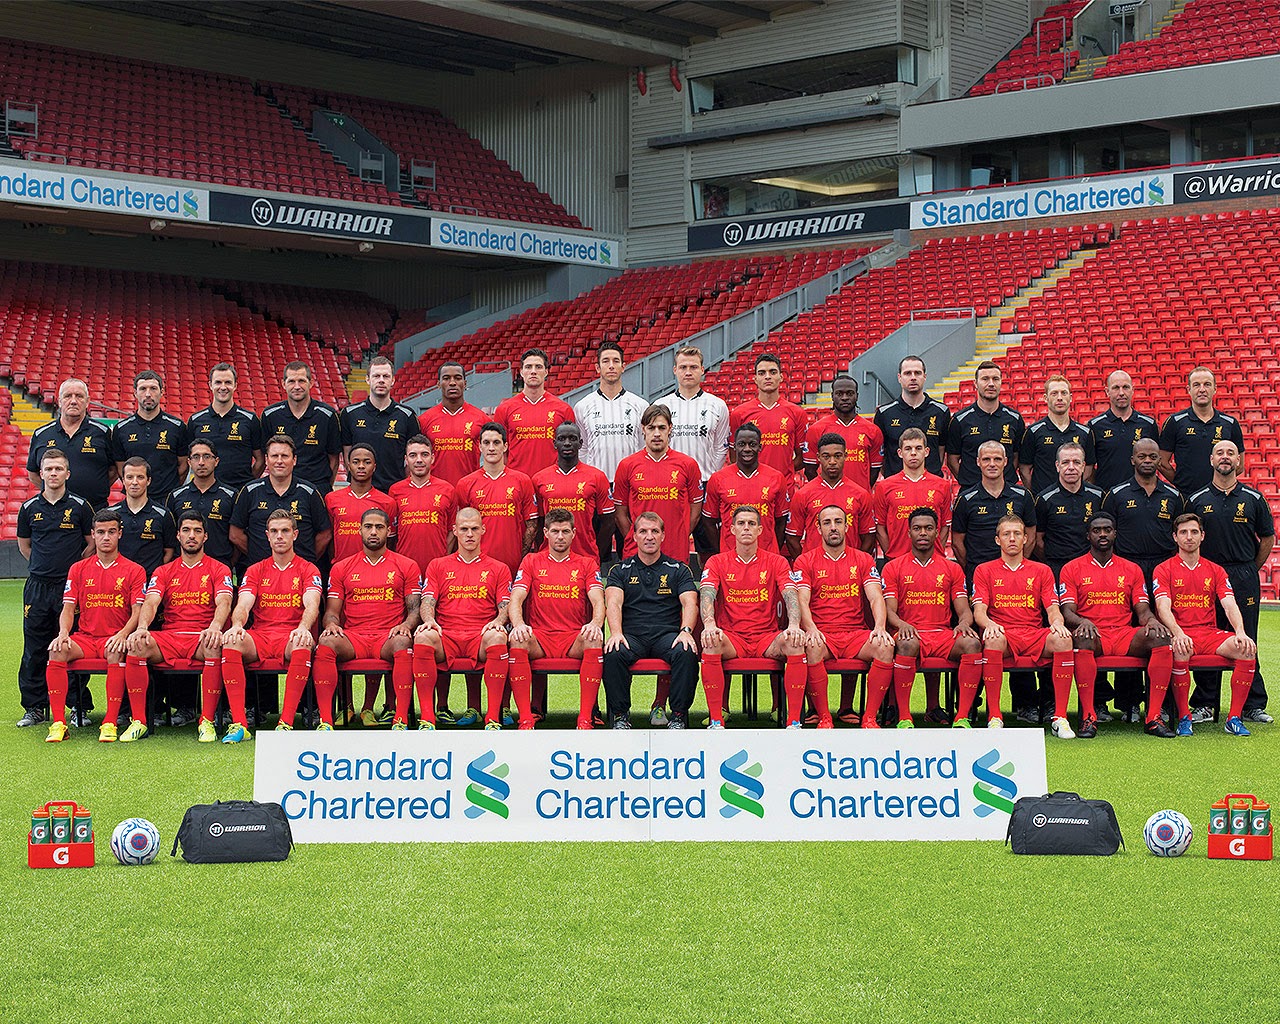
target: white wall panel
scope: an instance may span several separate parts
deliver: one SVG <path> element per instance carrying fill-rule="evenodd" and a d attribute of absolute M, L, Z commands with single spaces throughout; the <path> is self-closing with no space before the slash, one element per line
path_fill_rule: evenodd
<path fill-rule="evenodd" d="M 1031 22 L 1030 5 L 1027 0 L 956 0 L 943 6 L 950 8 L 947 28 L 949 47 L 948 96 L 961 96 L 1019 41 L 1026 35 Z"/>

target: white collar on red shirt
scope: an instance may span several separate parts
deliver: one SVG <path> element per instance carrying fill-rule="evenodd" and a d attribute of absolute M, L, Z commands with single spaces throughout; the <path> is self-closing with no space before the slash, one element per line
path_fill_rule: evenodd
<path fill-rule="evenodd" d="M 1090 557 L 1094 564 L 1103 569 L 1108 568 L 1117 557 L 1113 553 L 1110 559 L 1106 563 L 1099 562 L 1096 556 L 1090 551 Z"/>
<path fill-rule="evenodd" d="M 735 546 L 734 559 L 740 564 L 747 565 L 751 564 L 759 559 L 760 553 L 758 548 L 756 552 L 750 559 L 743 559 L 737 552 Z"/>
<path fill-rule="evenodd" d="M 559 475 L 570 476 L 576 474 L 582 468 L 582 463 L 579 461 L 571 470 L 567 471 L 560 469 L 558 461 L 554 468 Z"/>
<path fill-rule="evenodd" d="M 927 561 L 921 562 L 914 552 L 912 556 L 917 565 L 922 568 L 929 568 L 935 560 L 937 556 L 935 551 L 930 554 L 930 556 Z"/>
<path fill-rule="evenodd" d="M 382 563 L 387 557 L 386 550 L 376 561 L 371 561 L 366 553 L 363 554 L 363 558 L 368 565 L 372 566 L 376 566 Z"/>
<path fill-rule="evenodd" d="M 523 389 L 518 396 L 530 405 L 536 405 L 547 399 L 549 396 L 548 392 L 545 390 L 540 398 L 535 401 L 529 399 L 526 392 Z"/>
<path fill-rule="evenodd" d="M 463 557 L 461 551 L 457 551 L 453 553 L 457 560 L 463 564 L 468 565 L 474 564 L 483 558 L 482 552 L 477 554 L 476 558 L 468 560 Z"/>
<path fill-rule="evenodd" d="M 405 478 L 410 485 L 416 489 L 422 489 L 431 485 L 433 481 L 429 474 L 428 475 L 423 484 L 418 484 L 410 477 Z"/>
<path fill-rule="evenodd" d="M 450 410 L 442 405 L 438 406 L 439 411 L 448 415 L 458 415 L 469 411 L 468 404 L 464 402 L 457 410 Z"/>
<path fill-rule="evenodd" d="M 669 446 L 660 458 L 655 458 L 647 446 L 643 450 L 650 460 L 656 463 L 663 461 L 669 456 L 672 450 Z"/>
<path fill-rule="evenodd" d="M 1177 557 L 1188 570 L 1193 571 L 1198 568 L 1199 564 L 1204 560 L 1202 556 L 1198 556 L 1195 564 L 1189 564 L 1181 552 L 1178 552 Z"/>
<path fill-rule="evenodd" d="M 115 558 L 109 563 L 104 563 L 101 558 L 101 556 L 95 553 L 95 558 L 102 569 L 110 569 L 123 557 L 117 552 Z"/>
<path fill-rule="evenodd" d="M 819 475 L 816 479 L 824 486 L 828 489 L 836 489 L 847 481 L 843 478 L 836 484 L 831 484 L 827 482 L 825 478 Z"/>
<path fill-rule="evenodd" d="M 1000 560 L 1003 567 L 1010 572 L 1017 572 L 1019 571 L 1028 565 L 1027 559 L 1023 558 L 1017 566 L 1010 566 L 1002 557 Z"/>
<path fill-rule="evenodd" d="M 849 555 L 850 550 L 846 545 L 842 550 L 840 556 L 833 558 L 828 552 L 825 543 L 821 549 L 825 558 L 836 563 L 843 560 Z"/>
<path fill-rule="evenodd" d="M 749 474 L 743 473 L 741 467 L 736 463 L 734 464 L 737 471 L 738 476 L 743 479 L 753 479 L 759 472 L 759 463 L 757 461 L 756 470 Z"/>
<path fill-rule="evenodd" d="M 571 560 L 573 554 L 572 550 L 568 551 L 563 558 L 556 558 L 549 548 L 545 553 L 548 559 L 554 562 L 561 564 L 565 563 Z"/>
<path fill-rule="evenodd" d="M 291 557 L 288 563 L 283 566 L 279 565 L 274 555 L 270 556 L 269 560 L 271 561 L 273 567 L 278 571 L 286 571 L 295 564 L 298 558 L 296 551 Z"/>

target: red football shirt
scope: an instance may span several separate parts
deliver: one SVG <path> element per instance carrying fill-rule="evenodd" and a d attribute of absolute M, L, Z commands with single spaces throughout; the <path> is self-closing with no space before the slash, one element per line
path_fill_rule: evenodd
<path fill-rule="evenodd" d="M 1156 597 L 1163 596 L 1170 599 L 1175 620 L 1183 630 L 1199 627 L 1217 627 L 1215 601 L 1233 595 L 1233 590 L 1225 571 L 1221 566 L 1201 557 L 1194 568 L 1188 567 L 1179 553 L 1157 566 L 1153 574 L 1153 591 Z"/>
<path fill-rule="evenodd" d="M 779 553 L 774 520 L 788 516 L 791 500 L 791 474 L 785 475 L 769 466 L 759 465 L 751 476 L 744 475 L 735 463 L 714 472 L 707 482 L 703 508 L 703 515 L 720 522 L 720 551 L 733 552 L 736 543 L 731 532 L 734 511 L 740 506 L 750 505 L 760 510 L 763 528 L 759 540 L 760 551 Z"/>
<path fill-rule="evenodd" d="M 989 618 L 1006 628 L 1037 628 L 1045 625 L 1045 610 L 1059 604 L 1052 570 L 1045 564 L 1024 559 L 1017 568 L 1011 568 L 1000 558 L 978 565 L 973 577 L 973 604 L 985 604 Z"/>
<path fill-rule="evenodd" d="M 802 538 L 802 550 L 807 551 L 822 547 L 822 538 L 817 526 L 820 510 L 830 504 L 845 508 L 847 520 L 846 545 L 852 548 L 858 546 L 863 535 L 874 534 L 875 525 L 870 492 L 846 479 L 833 487 L 819 477 L 797 490 L 790 503 L 790 516 L 786 530 L 787 534 Z"/>
<path fill-rule="evenodd" d="M 882 467 L 883 433 L 874 423 L 859 416 L 850 424 L 844 424 L 833 413 L 816 420 L 807 430 L 802 450 L 805 465 L 816 467 L 818 463 L 817 454 L 818 442 L 824 433 L 837 433 L 846 440 L 846 450 L 845 477 L 867 490 L 871 489 L 870 469 Z"/>
<path fill-rule="evenodd" d="M 706 560 L 700 586 L 712 585 L 716 588 L 715 609 L 716 623 L 722 629 L 748 636 L 776 633 L 779 629 L 779 608 L 784 590 L 796 590 L 796 580 L 788 563 L 780 554 L 760 551 L 750 561 L 743 561 L 735 551 L 717 553 Z"/>
<path fill-rule="evenodd" d="M 536 630 L 543 629 L 555 632 L 577 632 L 592 619 L 592 610 L 588 594 L 593 590 L 602 590 L 598 564 L 595 559 L 571 552 L 563 560 L 556 560 L 548 550 L 530 553 L 523 559 L 511 589 L 523 589 L 528 595 L 522 607 L 522 616 L 525 622 Z"/>
<path fill-rule="evenodd" d="M 395 482 L 388 491 L 395 508 L 395 551 L 414 560 L 422 574 L 431 560 L 443 556 L 446 552 L 457 507 L 454 487 L 447 482 L 430 475 L 426 483 L 419 485 L 408 478 Z"/>
<path fill-rule="evenodd" d="M 342 599 L 342 622 L 345 628 L 360 630 L 388 630 L 405 620 L 405 596 L 417 593 L 421 576 L 415 561 L 397 552 L 386 552 L 374 563 L 362 552 L 333 564 L 330 572 L 328 597 Z"/>
<path fill-rule="evenodd" d="M 332 522 L 333 534 L 334 562 L 362 553 L 363 543 L 360 534 L 360 520 L 365 511 L 379 508 L 389 516 L 390 535 L 394 536 L 396 521 L 396 504 L 387 494 L 374 488 L 362 496 L 353 495 L 351 487 L 332 491 L 323 497 Z"/>
<path fill-rule="evenodd" d="M 898 617 L 918 629 L 951 629 L 953 599 L 967 596 L 965 574 L 959 564 L 934 554 L 927 563 L 922 563 L 911 553 L 892 560 L 886 564 L 882 575 L 885 598 L 896 597 Z"/>
<path fill-rule="evenodd" d="M 216 599 L 223 595 L 234 595 L 230 570 L 225 564 L 204 554 L 194 566 L 187 566 L 181 557 L 159 566 L 153 574 L 146 588 L 147 595 L 158 593 L 161 597 L 165 631 L 198 632 L 208 627 L 212 621 Z"/>
<path fill-rule="evenodd" d="M 64 602 L 77 606 L 79 613 L 77 631 L 93 637 L 106 638 L 115 634 L 129 622 L 133 606 L 142 603 L 146 582 L 146 573 L 142 566 L 119 555 L 109 566 L 102 563 L 96 554 L 72 564 L 64 590 Z"/>
<path fill-rule="evenodd" d="M 530 402 L 522 392 L 505 400 L 496 407 L 493 420 L 503 425 L 508 431 L 508 466 L 529 476 L 556 464 L 558 456 L 554 444 L 555 429 L 561 424 L 576 422 L 572 407 L 548 393 L 536 402 Z"/>
<path fill-rule="evenodd" d="M 663 519 L 664 529 L 662 552 L 677 561 L 686 562 L 689 556 L 691 507 L 703 497 L 700 470 L 696 461 L 683 453 L 668 449 L 661 458 L 655 459 L 646 448 L 621 460 L 614 480 L 613 497 L 616 505 L 627 510 L 633 526 L 625 539 L 623 558 L 631 557 L 637 550 L 634 540 L 634 523 L 640 512 L 655 511 Z"/>
<path fill-rule="evenodd" d="M 836 632 L 870 628 L 872 624 L 864 602 L 865 588 L 869 582 L 880 586 L 881 580 L 873 557 L 866 552 L 847 548 L 839 559 L 830 557 L 823 546 L 803 553 L 796 559 L 794 568 L 800 575 L 799 587 L 809 589 L 809 603 L 811 618 L 818 629 Z"/>
<path fill-rule="evenodd" d="M 752 423 L 762 431 L 762 443 L 759 461 L 786 475 L 795 474 L 794 455 L 802 450 L 808 418 L 804 410 L 788 401 L 780 400 L 772 406 L 765 406 L 756 397 L 730 410 L 730 439 L 743 423 Z"/>
<path fill-rule="evenodd" d="M 259 629 L 293 630 L 299 626 L 302 617 L 303 599 L 311 591 L 323 596 L 321 575 L 317 567 L 296 555 L 283 569 L 277 566 L 272 556 L 249 567 L 240 585 L 241 593 L 249 593 L 255 597 L 253 612 L 253 627 Z"/>
<path fill-rule="evenodd" d="M 1059 596 L 1062 603 L 1073 602 L 1078 614 L 1090 620 L 1100 628 L 1112 629 L 1132 626 L 1133 613 L 1139 603 L 1148 600 L 1142 568 L 1130 561 L 1114 555 L 1105 566 L 1098 562 L 1091 553 L 1070 561 L 1062 567 L 1059 577 Z"/>
<path fill-rule="evenodd" d="M 479 409 L 465 402 L 456 413 L 451 413 L 441 405 L 433 406 L 418 416 L 419 430 L 432 441 L 433 454 L 432 475 L 453 484 L 479 468 L 478 442 L 482 426 L 490 419 Z"/>
<path fill-rule="evenodd" d="M 927 473 L 918 481 L 910 481 L 903 472 L 877 481 L 872 494 L 872 506 L 876 524 L 884 526 L 888 535 L 889 549 L 884 553 L 891 559 L 911 554 L 912 549 L 909 531 L 909 516 L 916 508 L 927 507 L 933 509 L 938 517 L 939 538 L 951 522 L 952 492 L 950 483 L 942 477 Z M 939 543 L 937 552 L 942 553 L 944 547 Z"/>
<path fill-rule="evenodd" d="M 436 598 L 435 619 L 444 630 L 466 635 L 474 634 L 496 617 L 499 604 L 509 598 L 511 586 L 511 572 L 504 563 L 494 558 L 482 555 L 468 563 L 457 552 L 432 561 L 428 566 L 422 585 L 422 599 Z"/>
<path fill-rule="evenodd" d="M 574 517 L 575 534 L 571 547 L 571 552 L 590 558 L 598 558 L 598 549 L 593 519 L 594 515 L 612 515 L 615 507 L 607 477 L 598 468 L 579 462 L 573 470 L 565 474 L 556 464 L 535 474 L 532 479 L 538 514 L 544 517 L 549 510 L 558 509 L 569 511 Z M 538 548 L 545 549 L 547 543 L 542 539 Z"/>
<path fill-rule="evenodd" d="M 532 483 L 528 476 L 507 466 L 498 477 L 492 477 L 482 469 L 465 477 L 458 483 L 455 494 L 458 509 L 469 507 L 476 508 L 484 519 L 485 532 L 482 538 L 482 553 L 503 563 L 508 569 L 508 576 L 518 568 L 523 552 L 525 523 L 538 517 Z"/>

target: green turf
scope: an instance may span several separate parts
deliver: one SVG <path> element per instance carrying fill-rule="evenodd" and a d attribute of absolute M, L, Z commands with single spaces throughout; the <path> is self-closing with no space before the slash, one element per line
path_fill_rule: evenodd
<path fill-rule="evenodd" d="M 167 856 L 174 830 L 190 803 L 251 795 L 253 746 L 197 745 L 192 726 L 134 745 L 98 745 L 91 730 L 58 747 L 43 744 L 44 729 L 16 730 L 20 585 L 0 582 L 0 621 L 13 622 L 0 662 L 8 680 L 0 706 L 0 848 L 6 966 L 0 977 L 0 1022 L 360 1021 L 876 1021 L 1279 1021 L 1280 890 L 1274 864 L 1207 861 L 1204 831 L 1209 803 L 1230 788 L 1280 799 L 1280 726 L 1259 726 L 1247 741 L 1203 725 L 1191 741 L 1156 741 L 1131 726 L 1109 725 L 1095 742 L 1048 742 L 1050 785 L 1113 800 L 1130 848 L 1115 858 L 1021 858 L 992 843 L 325 845 L 300 847 L 280 865 L 193 866 Z M 91 871 L 28 871 L 24 862 L 30 809 L 52 798 L 75 798 L 91 808 L 97 825 L 99 866 Z M 155 866 L 140 869 L 115 866 L 106 841 L 113 823 L 129 815 L 145 815 L 160 827 L 165 848 Z M 1183 810 L 1197 829 L 1191 852 L 1179 860 L 1154 859 L 1141 845 L 1141 824 L 1162 806 Z M 1280 613 L 1265 613 L 1263 661 L 1273 680 L 1280 680 Z M 568 682 L 553 687 L 553 706 L 570 707 L 577 692 Z"/>

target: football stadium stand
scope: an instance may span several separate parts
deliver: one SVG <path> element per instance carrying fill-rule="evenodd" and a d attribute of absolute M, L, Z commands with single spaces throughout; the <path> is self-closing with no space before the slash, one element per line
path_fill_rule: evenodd
<path fill-rule="evenodd" d="M 969 90 L 969 96 L 988 95 L 993 93 L 1037 88 L 1057 83 L 1080 62 L 1080 53 L 1074 50 L 1065 51 L 1064 47 L 1072 34 L 1074 17 L 1087 6 L 1087 0 L 1073 0 L 1048 7 L 1042 16 L 1035 20 L 1028 35 Z"/>
<path fill-rule="evenodd" d="M 1237 0 L 1191 0 L 1181 12 L 1153 38 L 1123 43 L 1115 54 L 1093 73 L 1094 78 L 1114 77 L 1167 69 L 1215 63 L 1280 53 L 1280 0 L 1257 0 L 1243 4 Z"/>
<path fill-rule="evenodd" d="M 595 351 L 602 341 L 620 341 L 630 361 L 662 349 L 852 261 L 869 251 L 864 248 L 703 261 L 680 265 L 631 269 L 573 300 L 546 303 L 427 353 L 415 362 L 401 368 L 396 388 L 405 396 L 435 386 L 438 367 L 447 360 L 458 360 L 468 369 L 478 363 L 496 359 L 517 359 L 521 351 L 533 345 L 546 348 L 553 366 L 552 387 L 565 392 L 596 377 Z"/>
<path fill-rule="evenodd" d="M 366 294 L 350 291 L 254 282 L 210 281 L 212 288 L 269 319 L 275 320 L 315 342 L 326 345 L 353 359 L 360 359 L 366 353 L 380 346 L 395 321 L 394 310 Z"/>

